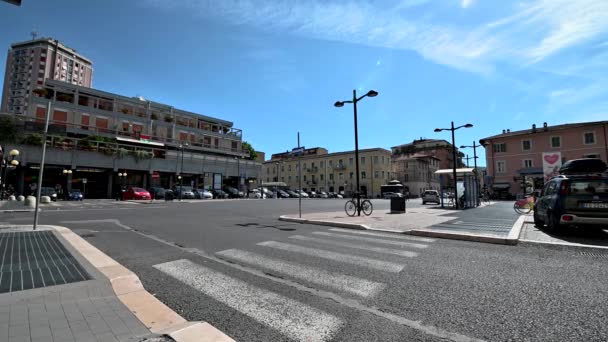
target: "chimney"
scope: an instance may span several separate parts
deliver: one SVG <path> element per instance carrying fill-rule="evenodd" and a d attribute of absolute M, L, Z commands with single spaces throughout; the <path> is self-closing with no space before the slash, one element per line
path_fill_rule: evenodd
<path fill-rule="evenodd" d="M 544 122 L 543 125 L 544 131 L 548 131 L 548 127 L 547 122 Z"/>
<path fill-rule="evenodd" d="M 507 129 L 507 133 L 510 133 L 510 129 Z"/>
<path fill-rule="evenodd" d="M 536 131 L 536 126 L 534 123 L 532 126 L 532 132 L 535 133 Z"/>
<path fill-rule="evenodd" d="M 506 132 L 505 128 L 504 130 L 503 128 L 502 133 L 505 134 Z"/>

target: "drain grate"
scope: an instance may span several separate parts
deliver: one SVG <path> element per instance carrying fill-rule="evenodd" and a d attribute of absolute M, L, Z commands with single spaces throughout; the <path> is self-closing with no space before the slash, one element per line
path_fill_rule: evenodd
<path fill-rule="evenodd" d="M 601 258 L 608 258 L 608 253 L 596 252 L 579 252 L 579 255 L 588 257 Z"/>
<path fill-rule="evenodd" d="M 0 293 L 12 292 L 55 285 L 59 285 L 91 279 L 85 270 L 55 236 L 49 231 L 39 231 L 37 232 L 10 232 L 0 233 Z"/>

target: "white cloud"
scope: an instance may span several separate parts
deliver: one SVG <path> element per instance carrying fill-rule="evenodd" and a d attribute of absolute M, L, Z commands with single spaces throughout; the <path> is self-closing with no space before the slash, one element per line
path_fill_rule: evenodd
<path fill-rule="evenodd" d="M 474 0 L 462 0 L 460 5 L 461 7 L 461 8 L 465 9 L 469 7 L 473 4 Z"/>
<path fill-rule="evenodd" d="M 387 6 L 383 1 L 344 0 L 340 2 L 319 0 L 299 1 L 277 0 L 185 0 L 179 3 L 167 0 L 148 0 L 148 3 L 165 8 L 186 7 L 189 12 L 204 17 L 218 19 L 236 25 L 244 25 L 264 30 L 319 39 L 395 49 L 413 50 L 425 58 L 437 63 L 464 70 L 487 74 L 492 72 L 496 65 L 503 62 L 518 66 L 527 66 L 538 63 L 564 50 L 608 34 L 608 1 L 596 0 L 524 0 L 514 5 L 506 5 L 510 12 L 493 20 L 467 27 L 453 23 L 435 22 L 429 0 L 403 0 Z M 417 15 L 408 19 L 408 11 L 411 7 L 430 9 L 428 15 Z M 460 7 L 466 8 L 471 6 L 475 0 L 460 0 Z M 559 65 L 554 69 L 559 70 L 572 65 Z"/>

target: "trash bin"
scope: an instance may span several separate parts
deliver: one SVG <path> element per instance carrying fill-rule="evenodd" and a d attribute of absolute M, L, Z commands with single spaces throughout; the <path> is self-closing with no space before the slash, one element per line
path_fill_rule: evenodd
<path fill-rule="evenodd" d="M 390 213 L 393 214 L 405 213 L 406 211 L 406 198 L 404 197 L 391 197 L 390 201 Z"/>

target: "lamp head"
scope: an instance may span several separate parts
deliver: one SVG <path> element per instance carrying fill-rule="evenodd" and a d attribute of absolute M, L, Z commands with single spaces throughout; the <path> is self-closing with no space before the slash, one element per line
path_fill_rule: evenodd
<path fill-rule="evenodd" d="M 17 166 L 19 165 L 19 161 L 17 160 L 11 160 L 10 164 L 13 166 Z"/>
<path fill-rule="evenodd" d="M 338 102 L 335 102 L 334 106 L 337 107 L 342 107 L 344 106 L 344 102 L 340 101 L 336 101 Z"/>
<path fill-rule="evenodd" d="M 370 90 L 367 94 L 368 97 L 374 97 L 378 95 L 378 92 L 374 90 Z"/>
<path fill-rule="evenodd" d="M 436 132 L 440 132 L 443 130 L 438 128 L 437 128 L 433 131 Z"/>
<path fill-rule="evenodd" d="M 473 125 L 469 123 L 465 124 L 467 125 L 464 125 L 465 128 L 469 128 L 473 127 Z"/>
<path fill-rule="evenodd" d="M 14 149 L 10 151 L 9 154 L 11 157 L 15 157 L 19 156 L 20 152 L 18 150 Z"/>

